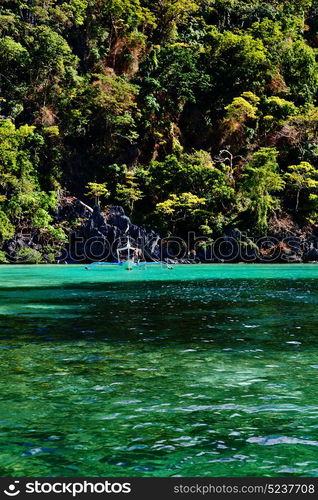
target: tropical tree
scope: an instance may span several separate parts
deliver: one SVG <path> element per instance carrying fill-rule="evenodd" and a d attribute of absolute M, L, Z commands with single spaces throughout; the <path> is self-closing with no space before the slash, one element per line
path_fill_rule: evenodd
<path fill-rule="evenodd" d="M 118 184 L 117 187 L 117 191 L 116 191 L 118 199 L 122 201 L 128 208 L 130 215 L 133 211 L 135 203 L 143 198 L 143 192 L 139 189 L 139 185 L 133 172 L 127 172 L 125 182 L 125 184 Z"/>
<path fill-rule="evenodd" d="M 198 208 L 206 203 L 206 198 L 201 198 L 191 193 L 183 193 L 179 195 L 171 194 L 167 200 L 163 202 L 156 205 L 156 209 L 158 213 L 163 215 L 168 218 L 172 224 L 172 230 L 174 234 L 176 227 L 178 222 L 186 219 L 190 215 L 194 214 Z"/>
<path fill-rule="evenodd" d="M 245 92 L 239 97 L 235 97 L 232 102 L 232 103 L 225 107 L 227 114 L 227 118 L 236 120 L 239 122 L 243 122 L 249 119 L 256 119 L 258 110 L 257 106 L 260 100 L 256 95 L 251 92 Z"/>
<path fill-rule="evenodd" d="M 41 188 L 38 171 L 40 154 L 44 144 L 43 137 L 36 133 L 35 127 L 26 125 L 17 128 L 12 121 L 8 120 L 0 120 L 0 197 L 2 217 L 2 230 L 3 238 L 6 239 L 12 235 L 12 227 L 22 225 L 30 227 L 34 226 L 41 230 L 49 229 L 53 218 L 50 213 L 56 207 L 57 199 L 53 191 L 44 192 Z"/>
<path fill-rule="evenodd" d="M 304 161 L 297 165 L 293 165 L 288 167 L 288 171 L 285 175 L 286 183 L 296 190 L 296 202 L 295 211 L 298 212 L 300 199 L 300 195 L 302 190 L 309 189 L 307 190 L 318 188 L 318 170 L 309 163 Z"/>
<path fill-rule="evenodd" d="M 107 187 L 107 183 L 103 183 L 89 182 L 86 187 L 88 191 L 86 195 L 95 199 L 95 205 L 100 206 L 100 198 L 102 197 L 106 198 L 109 197 L 110 193 Z"/>
<path fill-rule="evenodd" d="M 277 160 L 278 152 L 273 148 L 262 148 L 253 154 L 251 159 L 246 165 L 244 170 L 242 187 L 243 191 L 243 195 L 247 200 L 248 208 L 252 210 L 256 216 L 256 228 L 262 232 L 266 230 L 268 226 L 268 217 L 270 210 L 279 208 L 279 200 L 273 194 L 280 192 L 284 187 L 285 183 L 282 177 L 278 171 L 278 165 Z"/>

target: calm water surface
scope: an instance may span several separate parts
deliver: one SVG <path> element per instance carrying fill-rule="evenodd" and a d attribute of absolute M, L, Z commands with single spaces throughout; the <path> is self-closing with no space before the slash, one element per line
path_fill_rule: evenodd
<path fill-rule="evenodd" d="M 318 292 L 318 265 L 202 265 L 198 266 L 178 266 L 173 270 L 151 269 L 129 273 L 121 269 L 98 268 L 87 272 L 82 266 L 0 266 L 0 476 L 318 476 L 318 327 L 317 314 Z"/>

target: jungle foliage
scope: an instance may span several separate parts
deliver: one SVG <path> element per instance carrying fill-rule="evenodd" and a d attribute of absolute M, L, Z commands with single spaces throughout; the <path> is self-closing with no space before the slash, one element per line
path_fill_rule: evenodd
<path fill-rule="evenodd" d="M 62 241 L 68 229 L 55 223 L 54 209 L 63 196 L 88 196 L 86 203 L 123 204 L 138 222 L 150 225 L 166 234 L 173 231 L 181 234 L 188 229 L 195 229 L 211 237 L 232 225 L 259 234 L 266 232 L 271 217 L 288 216 L 303 225 L 317 222 L 318 212 L 318 0 L 36 0 L 2 0 L 0 9 L 0 244 L 24 228 L 35 228 L 52 241 Z"/>

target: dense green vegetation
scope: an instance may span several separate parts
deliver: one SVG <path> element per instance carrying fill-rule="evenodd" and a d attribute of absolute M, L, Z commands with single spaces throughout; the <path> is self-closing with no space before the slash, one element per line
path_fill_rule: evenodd
<path fill-rule="evenodd" d="M 181 234 L 190 228 L 211 237 L 232 226 L 260 234 L 266 232 L 271 217 L 288 217 L 303 225 L 317 222 L 318 206 L 318 94 L 318 0 L 2 0 L 0 10 L 0 243 L 24 228 L 36 228 L 52 244 L 63 240 L 68 228 L 54 221 L 54 208 L 64 195 L 77 196 L 92 204 L 100 199 L 102 206 L 115 203 L 122 204 L 137 222 L 150 225 L 164 233 L 175 231 Z"/>

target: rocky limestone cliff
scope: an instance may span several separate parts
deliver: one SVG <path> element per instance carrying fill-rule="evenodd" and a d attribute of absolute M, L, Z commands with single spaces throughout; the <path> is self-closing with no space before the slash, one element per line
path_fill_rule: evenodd
<path fill-rule="evenodd" d="M 9 262 L 30 262 L 84 263 L 104 260 L 112 262 L 117 260 L 117 249 L 125 244 L 128 238 L 141 250 L 139 255 L 141 259 L 149 260 L 190 263 L 198 262 L 213 263 L 224 262 L 277 263 L 318 262 L 318 226 L 299 227 L 290 219 L 272 219 L 268 235 L 261 238 L 253 238 L 234 228 L 228 228 L 220 238 L 203 242 L 197 234 L 197 240 L 180 246 L 180 254 L 175 254 L 167 244 L 154 230 L 133 224 L 120 205 L 111 207 L 106 213 L 102 213 L 97 205 L 93 209 L 75 197 L 66 197 L 61 200 L 54 215 L 54 222 L 68 228 L 68 240 L 62 249 L 58 245 L 55 252 L 48 255 L 47 244 L 41 232 L 35 228 L 28 228 L 22 231 L 13 238 L 5 242 L 1 250 L 5 253 Z"/>

